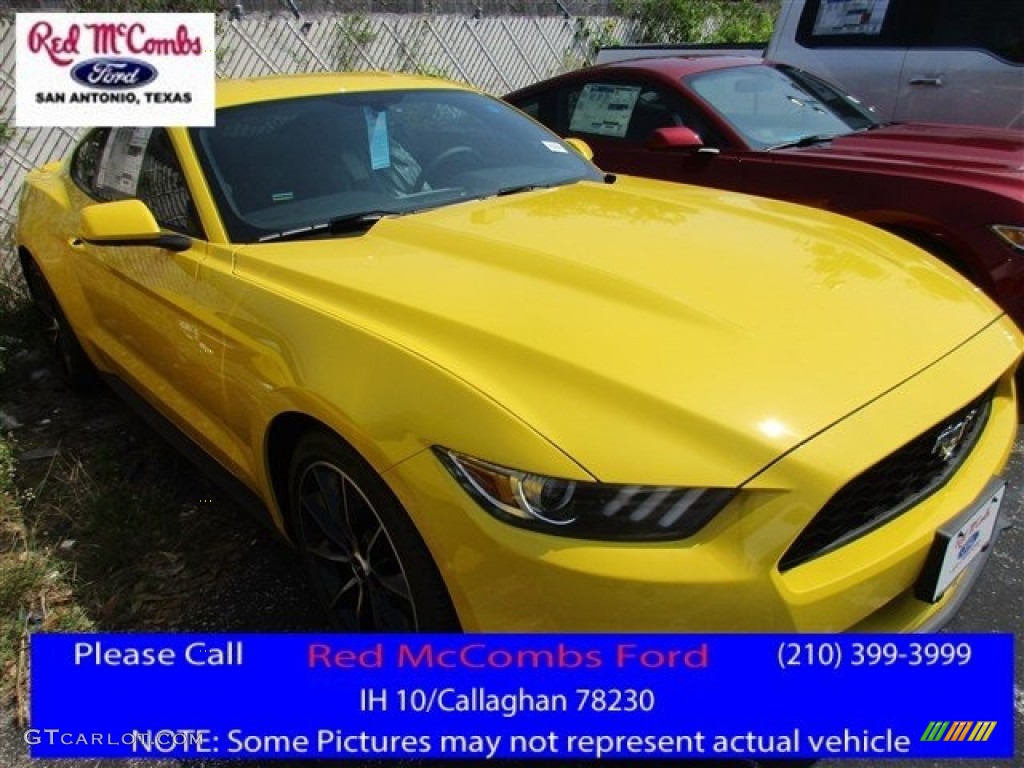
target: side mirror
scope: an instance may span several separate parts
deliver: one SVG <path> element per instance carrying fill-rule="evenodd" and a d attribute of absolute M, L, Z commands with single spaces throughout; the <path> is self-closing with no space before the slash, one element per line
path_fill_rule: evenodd
<path fill-rule="evenodd" d="M 684 149 L 701 150 L 704 145 L 699 135 L 690 128 L 683 126 L 672 126 L 656 129 L 647 142 L 647 147 L 652 150 L 675 150 Z"/>
<path fill-rule="evenodd" d="M 187 236 L 162 232 L 151 211 L 140 199 L 127 199 L 92 205 L 82 208 L 80 222 L 82 239 L 89 243 L 116 246 L 151 246 L 174 251 L 183 251 L 191 247 L 191 240 Z"/>
<path fill-rule="evenodd" d="M 592 149 L 584 140 L 577 138 L 564 138 L 565 143 L 574 149 L 588 161 L 593 161 L 594 153 Z"/>

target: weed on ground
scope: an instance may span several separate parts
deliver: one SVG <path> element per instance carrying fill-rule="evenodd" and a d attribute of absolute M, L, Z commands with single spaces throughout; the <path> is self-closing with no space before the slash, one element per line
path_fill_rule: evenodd
<path fill-rule="evenodd" d="M 292 551 L 213 488 L 203 475 L 156 435 L 106 389 L 85 397 L 68 392 L 57 373 L 35 311 L 23 301 L 0 305 L 0 657 L 0 711 L 12 711 L 17 727 L 25 727 L 27 716 L 28 645 L 33 631 L 269 631 L 322 629 L 323 625 Z"/>

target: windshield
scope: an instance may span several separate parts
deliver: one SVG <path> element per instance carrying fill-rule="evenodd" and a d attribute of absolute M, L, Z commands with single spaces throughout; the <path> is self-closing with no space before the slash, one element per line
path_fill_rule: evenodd
<path fill-rule="evenodd" d="M 253 242 L 275 238 L 300 230 L 326 234 L 334 231 L 324 223 L 373 215 L 403 214 L 493 195 L 602 178 L 600 172 L 560 139 L 504 103 L 480 94 L 460 90 L 428 89 L 421 90 L 334 94 L 252 104 L 218 110 L 215 128 L 191 128 L 191 137 L 232 242 Z"/>
<path fill-rule="evenodd" d="M 716 70 L 685 77 L 685 83 L 743 137 L 752 148 L 765 149 L 798 143 L 802 140 L 830 138 L 873 127 L 879 124 L 868 108 L 824 81 L 793 67 L 757 65 Z"/>

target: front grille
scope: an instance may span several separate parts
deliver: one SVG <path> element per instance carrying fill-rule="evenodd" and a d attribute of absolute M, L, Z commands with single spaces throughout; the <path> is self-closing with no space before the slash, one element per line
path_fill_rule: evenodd
<path fill-rule="evenodd" d="M 993 393 L 991 389 L 979 398 L 908 443 L 852 480 L 830 499 L 792 544 L 780 561 L 779 568 L 784 571 L 836 549 L 895 518 L 938 489 L 949 479 L 971 451 L 983 430 L 989 414 Z"/>

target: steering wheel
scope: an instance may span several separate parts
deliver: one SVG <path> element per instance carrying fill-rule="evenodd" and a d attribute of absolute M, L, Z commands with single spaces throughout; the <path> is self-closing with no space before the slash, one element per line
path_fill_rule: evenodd
<path fill-rule="evenodd" d="M 463 145 L 457 145 L 443 151 L 429 162 L 421 171 L 416 184 L 416 191 L 423 191 L 429 179 L 442 167 L 453 162 L 458 158 L 462 158 L 461 162 L 472 161 L 477 164 L 482 164 L 483 159 L 477 150 L 469 146 Z"/>

